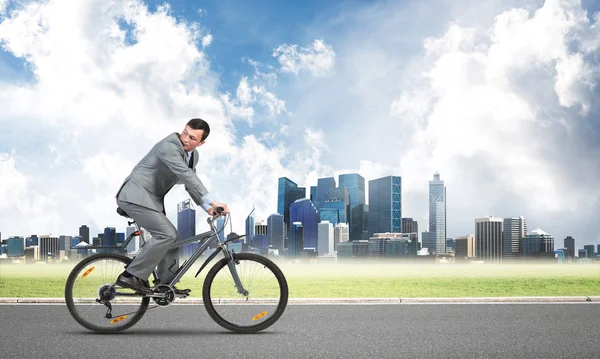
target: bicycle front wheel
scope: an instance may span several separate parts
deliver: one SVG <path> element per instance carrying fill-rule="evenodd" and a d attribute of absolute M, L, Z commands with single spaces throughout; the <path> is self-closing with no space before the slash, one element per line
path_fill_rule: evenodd
<path fill-rule="evenodd" d="M 85 258 L 74 267 L 67 280 L 65 290 L 65 300 L 70 313 L 76 321 L 84 327 L 93 331 L 103 333 L 113 333 L 122 331 L 132 326 L 139 321 L 149 306 L 149 298 L 136 295 L 132 290 L 113 286 L 115 281 L 126 265 L 132 260 L 128 256 L 112 253 L 100 253 Z"/>
<path fill-rule="evenodd" d="M 213 266 L 206 276 L 203 287 L 203 303 L 208 313 L 217 324 L 231 331 L 242 333 L 254 333 L 268 328 L 278 320 L 285 310 L 288 300 L 288 288 L 286 279 L 277 265 L 267 258 L 251 253 L 234 253 L 236 271 L 244 288 L 248 293 L 244 295 L 238 292 L 229 267 L 227 258 L 223 258 Z"/>

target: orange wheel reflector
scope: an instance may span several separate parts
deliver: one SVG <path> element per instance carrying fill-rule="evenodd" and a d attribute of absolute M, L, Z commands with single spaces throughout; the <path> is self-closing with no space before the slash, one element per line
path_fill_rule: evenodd
<path fill-rule="evenodd" d="M 263 317 L 267 314 L 267 311 L 263 311 L 265 312 L 262 312 L 253 317 L 252 320 L 255 321 Z"/>
<path fill-rule="evenodd" d="M 84 278 L 92 272 L 95 268 L 95 266 L 94 266 L 90 268 L 86 271 L 84 273 L 82 276 L 82 278 Z"/>
<path fill-rule="evenodd" d="M 125 316 L 121 316 L 114 319 L 109 323 L 114 324 L 115 324 L 127 318 L 127 316 L 123 315 Z"/>

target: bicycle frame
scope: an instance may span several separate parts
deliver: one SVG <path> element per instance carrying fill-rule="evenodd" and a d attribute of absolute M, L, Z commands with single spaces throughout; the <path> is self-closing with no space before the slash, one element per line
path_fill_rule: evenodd
<path fill-rule="evenodd" d="M 237 289 L 238 293 L 247 296 L 248 292 L 242 285 L 235 267 L 235 259 L 232 253 L 227 249 L 226 244 L 231 241 L 245 236 L 243 235 L 227 240 L 221 241 L 214 223 L 217 217 L 212 218 L 208 218 L 207 222 L 211 228 L 211 230 L 175 243 L 168 249 L 170 250 L 181 247 L 185 245 L 197 242 L 202 242 L 200 246 L 178 269 L 175 276 L 168 285 L 171 288 L 179 281 L 208 247 L 213 243 L 217 243 L 218 248 L 214 253 L 210 255 L 202 265 L 196 275 L 197 276 L 200 272 L 219 252 L 223 252 L 228 261 L 228 266 Z M 136 232 L 132 233 L 122 245 L 122 248 L 127 246 L 134 236 L 139 235 L 145 246 L 146 241 L 138 224 L 134 221 L 127 224 L 134 224 L 136 228 Z M 155 282 L 158 278 L 157 269 L 152 272 Z M 156 293 L 151 297 L 164 295 L 164 293 Z"/>

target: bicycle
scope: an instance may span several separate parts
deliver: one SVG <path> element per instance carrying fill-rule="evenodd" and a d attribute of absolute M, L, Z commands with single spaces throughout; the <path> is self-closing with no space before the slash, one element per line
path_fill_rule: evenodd
<path fill-rule="evenodd" d="M 173 280 L 168 284 L 160 284 L 156 269 L 152 273 L 153 281 L 152 294 L 139 294 L 130 289 L 116 285 L 116 278 L 133 259 L 123 254 L 105 252 L 91 255 L 80 261 L 73 269 L 68 277 L 65 288 L 65 299 L 69 312 L 80 325 L 92 331 L 102 333 L 114 333 L 123 331 L 135 325 L 149 309 L 168 306 L 178 298 L 185 298 L 190 293 L 176 294 L 173 287 L 209 247 L 212 244 L 216 244 L 216 249 L 202 264 L 195 277 L 221 252 L 225 257 L 216 262 L 206 275 L 202 289 L 202 301 L 206 310 L 212 319 L 222 327 L 236 333 L 256 333 L 273 325 L 283 314 L 288 302 L 288 286 L 285 276 L 277 265 L 266 257 L 252 253 L 237 253 L 227 248 L 227 243 L 245 236 L 241 235 L 227 240 L 220 240 L 215 223 L 217 216 L 207 219 L 211 230 L 184 240 L 179 240 L 172 245 L 171 249 L 178 248 L 190 243 L 200 243 L 200 247 L 179 267 Z M 139 236 L 143 244 L 147 243 L 140 228 L 135 221 L 127 221 L 128 225 L 135 225 L 136 231 L 129 235 L 120 248 L 125 248 L 134 237 Z M 132 218 L 120 208 L 116 210 L 121 216 Z M 231 217 L 226 215 L 222 232 Z M 157 304 L 149 308 L 150 298 Z M 249 276 L 262 275 L 258 280 Z M 221 215 L 222 208 L 216 210 Z"/>

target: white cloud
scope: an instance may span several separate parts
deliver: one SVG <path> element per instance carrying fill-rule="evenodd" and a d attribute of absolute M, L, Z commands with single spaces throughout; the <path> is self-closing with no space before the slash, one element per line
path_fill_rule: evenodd
<path fill-rule="evenodd" d="M 303 70 L 310 72 L 313 76 L 327 76 L 332 74 L 336 55 L 331 46 L 326 44 L 323 40 L 317 39 L 310 46 L 298 48 L 298 45 L 292 45 L 284 44 L 277 47 L 273 52 L 273 56 L 277 58 L 281 66 L 280 70 L 283 72 L 290 72 L 296 74 Z"/>
<path fill-rule="evenodd" d="M 30 230 L 40 234 L 51 232 L 73 235 L 84 222 L 99 231 L 108 225 L 124 230 L 124 221 L 115 212 L 115 195 L 118 187 L 132 168 L 156 142 L 172 132 L 179 131 L 191 117 L 201 117 L 210 123 L 211 133 L 205 145 L 200 148 L 199 177 L 217 198 L 229 203 L 233 211 L 234 231 L 243 232 L 246 207 L 253 199 L 250 194 L 268 210 L 276 209 L 276 195 L 269 186 L 259 189 L 264 184 L 275 180 L 274 173 L 281 172 L 280 158 L 281 146 L 271 150 L 255 139 L 247 139 L 241 147 L 236 146 L 231 118 L 235 116 L 253 116 L 253 109 L 230 100 L 228 95 L 217 92 L 218 80 L 199 44 L 200 34 L 197 24 L 185 24 L 173 18 L 167 5 L 151 13 L 141 1 L 97 1 L 70 3 L 55 1 L 31 2 L 0 22 L 0 44 L 4 50 L 25 60 L 36 80 L 28 84 L 0 80 L 0 123 L 3 128 L 18 133 L 36 128 L 35 140 L 45 144 L 41 149 L 28 138 L 23 141 L 7 143 L 16 146 L 19 157 L 3 157 L 0 195 L 9 205 L 20 203 L 17 207 L 0 207 L 3 235 L 21 235 Z M 284 103 L 260 86 L 254 84 L 250 89 L 256 106 L 273 115 L 284 111 Z M 189 197 L 180 185 L 165 198 L 167 213 L 176 224 L 175 204 Z M 132 28 L 129 37 L 118 21 L 126 21 Z M 198 231 L 205 229 L 204 221 L 198 220 Z"/>
<path fill-rule="evenodd" d="M 0 0 L 0 18 L 5 15 L 6 15 L 6 10 L 8 5 L 8 1 L 10 0 Z"/>
<path fill-rule="evenodd" d="M 209 47 L 213 40 L 213 36 L 210 34 L 206 34 L 208 35 L 203 36 L 201 42 L 203 47 Z"/>
<path fill-rule="evenodd" d="M 253 125 L 254 111 L 251 106 L 255 104 L 267 110 L 267 116 L 274 117 L 286 112 L 285 101 L 278 99 L 276 95 L 265 88 L 265 85 L 260 83 L 260 81 L 255 81 L 259 84 L 251 85 L 249 82 L 248 77 L 244 76 L 240 81 L 236 90 L 236 97 L 241 107 L 236 107 L 234 103 L 232 106 L 233 112 L 239 117 L 246 118 L 251 126 Z"/>

